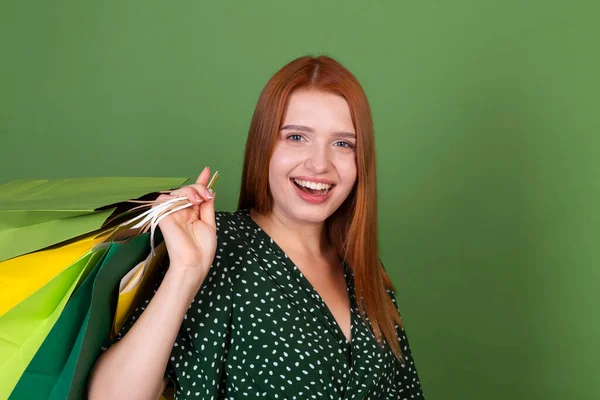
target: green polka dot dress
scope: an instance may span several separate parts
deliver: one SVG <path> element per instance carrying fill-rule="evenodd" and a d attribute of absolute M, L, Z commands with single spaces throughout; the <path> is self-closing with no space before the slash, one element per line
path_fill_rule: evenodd
<path fill-rule="evenodd" d="M 248 209 L 235 212 L 217 212 L 218 247 L 211 269 L 185 316 L 171 354 L 166 374 L 175 386 L 175 399 L 423 399 L 422 390 L 404 329 L 397 327 L 398 336 L 405 359 L 404 363 L 398 362 L 388 347 L 380 347 L 358 313 L 351 269 L 344 265 L 351 307 L 351 343 L 347 340 L 322 298 L 282 250 L 251 218 Z M 145 309 L 153 293 L 151 289 L 118 335 L 121 339 Z M 167 264 L 167 259 L 162 265 L 154 290 L 158 288 Z"/>

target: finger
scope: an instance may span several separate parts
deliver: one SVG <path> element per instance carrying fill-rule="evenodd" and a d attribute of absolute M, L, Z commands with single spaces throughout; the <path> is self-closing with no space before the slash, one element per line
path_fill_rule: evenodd
<path fill-rule="evenodd" d="M 173 195 L 165 194 L 160 194 L 156 199 L 156 201 L 166 201 L 171 199 L 175 197 Z"/>
<path fill-rule="evenodd" d="M 206 186 L 208 184 L 210 176 L 210 169 L 207 165 L 202 171 L 198 177 L 195 183 L 198 184 L 202 184 Z"/>
<path fill-rule="evenodd" d="M 197 189 L 187 186 L 172 192 L 171 195 L 175 198 L 186 198 L 190 203 L 195 204 L 199 204 L 204 200 L 198 192 Z"/>
<path fill-rule="evenodd" d="M 215 210 L 214 205 L 215 203 L 213 198 L 213 201 L 205 201 L 199 206 L 200 210 L 200 219 L 205 223 L 212 227 L 216 233 Z"/>
<path fill-rule="evenodd" d="M 209 190 L 205 184 L 194 184 L 189 186 L 193 188 L 194 189 L 200 194 L 203 199 L 207 200 L 211 200 L 213 197 L 213 193 Z"/>
<path fill-rule="evenodd" d="M 150 207 L 155 208 L 164 203 L 177 197 L 175 195 L 165 194 L 160 194 L 156 199 L 153 205 Z"/>
<path fill-rule="evenodd" d="M 185 197 L 192 203 L 196 204 L 205 201 L 211 200 L 213 197 L 212 195 L 204 185 L 200 184 L 192 184 L 179 189 L 170 194 L 181 197 Z"/>

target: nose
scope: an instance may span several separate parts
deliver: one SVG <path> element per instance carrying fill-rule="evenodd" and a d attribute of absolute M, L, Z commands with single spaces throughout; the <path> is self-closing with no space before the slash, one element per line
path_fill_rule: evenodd
<path fill-rule="evenodd" d="M 313 146 L 309 151 L 309 155 L 306 161 L 306 168 L 312 172 L 316 174 L 321 174 L 329 171 L 332 162 L 329 148 L 326 146 Z"/>

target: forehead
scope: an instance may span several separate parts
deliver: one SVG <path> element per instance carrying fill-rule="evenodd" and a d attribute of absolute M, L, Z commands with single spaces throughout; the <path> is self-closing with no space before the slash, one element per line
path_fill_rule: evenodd
<path fill-rule="evenodd" d="M 296 90 L 290 94 L 283 118 L 282 125 L 292 124 L 308 126 L 316 130 L 338 130 L 353 131 L 354 129 L 349 106 L 345 99 L 338 95 L 326 92 L 314 90 Z"/>

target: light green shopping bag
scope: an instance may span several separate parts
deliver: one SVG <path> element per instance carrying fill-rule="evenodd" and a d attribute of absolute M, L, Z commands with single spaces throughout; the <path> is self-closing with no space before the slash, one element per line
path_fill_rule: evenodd
<path fill-rule="evenodd" d="M 110 206 L 131 199 L 135 199 L 151 193 L 177 188 L 186 182 L 188 178 L 108 177 L 61 179 L 51 180 L 20 180 L 0 185 L 0 261 L 41 249 L 82 235 L 99 229 L 116 208 Z"/>

